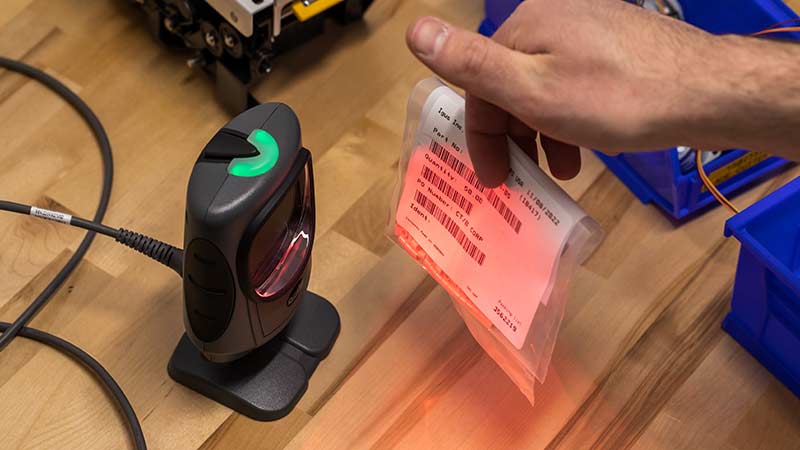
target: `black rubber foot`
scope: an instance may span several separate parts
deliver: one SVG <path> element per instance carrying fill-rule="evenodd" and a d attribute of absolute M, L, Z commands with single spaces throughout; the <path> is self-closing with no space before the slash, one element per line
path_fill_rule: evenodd
<path fill-rule="evenodd" d="M 276 420 L 285 416 L 291 411 L 306 390 L 310 378 L 320 361 L 327 356 L 339 333 L 340 319 L 335 307 L 325 299 L 307 291 L 303 300 L 292 320 L 280 335 L 253 352 L 238 360 L 225 364 L 213 363 L 204 359 L 184 333 L 169 362 L 168 369 L 169 375 L 176 381 L 238 412 L 256 420 L 265 421 Z"/>

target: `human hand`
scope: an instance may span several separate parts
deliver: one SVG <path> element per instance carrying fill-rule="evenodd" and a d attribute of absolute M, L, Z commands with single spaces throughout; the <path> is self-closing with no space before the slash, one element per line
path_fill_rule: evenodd
<path fill-rule="evenodd" d="M 478 175 L 488 186 L 496 186 L 506 179 L 508 172 L 507 134 L 535 160 L 537 130 L 553 176 L 564 179 L 574 177 L 580 169 L 579 146 L 613 152 L 628 150 L 656 150 L 680 144 L 716 148 L 722 143 L 702 137 L 709 134 L 709 118 L 716 117 L 725 105 L 720 99 L 727 86 L 715 76 L 726 69 L 719 58 L 726 41 L 687 24 L 617 0 L 525 0 L 491 39 L 463 30 L 432 17 L 423 17 L 408 27 L 406 38 L 408 46 L 419 59 L 441 77 L 465 89 L 467 144 Z"/>

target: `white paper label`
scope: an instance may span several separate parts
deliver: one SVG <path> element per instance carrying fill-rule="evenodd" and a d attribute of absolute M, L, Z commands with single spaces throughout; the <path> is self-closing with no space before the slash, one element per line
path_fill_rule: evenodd
<path fill-rule="evenodd" d="M 504 185 L 494 189 L 487 188 L 477 179 L 467 152 L 464 130 L 464 100 L 447 87 L 439 87 L 431 94 L 424 106 L 396 215 L 397 224 L 404 228 L 436 264 L 463 292 L 517 349 L 522 349 L 538 306 L 547 303 L 554 279 L 554 270 L 565 241 L 574 223 L 571 215 L 566 213 L 547 191 L 540 180 L 547 176 L 511 142 L 511 173 Z"/>
<path fill-rule="evenodd" d="M 71 215 L 55 211 L 44 209 L 39 208 L 32 206 L 29 215 L 61 223 L 70 224 L 72 217 Z"/>

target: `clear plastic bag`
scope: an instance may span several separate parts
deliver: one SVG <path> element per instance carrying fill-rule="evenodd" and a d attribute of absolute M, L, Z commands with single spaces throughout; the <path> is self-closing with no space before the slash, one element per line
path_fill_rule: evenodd
<path fill-rule="evenodd" d="M 533 404 L 535 379 L 544 382 L 567 298 L 569 280 L 576 266 L 592 252 L 602 238 L 601 228 L 566 193 L 543 172 L 509 139 L 511 173 L 503 186 L 491 190 L 479 182 L 470 163 L 464 135 L 464 100 L 438 79 L 430 78 L 417 84 L 410 96 L 402 153 L 398 168 L 399 178 L 393 199 L 387 233 L 392 240 L 403 248 L 446 289 L 471 333 L 483 348 L 502 368 Z"/>

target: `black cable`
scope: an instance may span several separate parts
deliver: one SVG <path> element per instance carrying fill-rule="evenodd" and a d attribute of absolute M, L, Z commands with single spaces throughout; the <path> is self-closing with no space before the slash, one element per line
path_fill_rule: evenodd
<path fill-rule="evenodd" d="M 90 355 L 78 347 L 67 341 L 46 332 L 24 326 L 19 332 L 19 336 L 38 341 L 56 349 L 80 362 L 95 375 L 108 390 L 117 403 L 127 422 L 136 449 L 146 450 L 146 444 L 143 432 L 133 408 L 121 388 L 107 370 L 96 360 Z M 11 326 L 6 322 L 0 322 L 0 331 L 4 331 Z"/>
<path fill-rule="evenodd" d="M 118 237 L 117 236 L 120 231 L 111 227 L 74 216 L 70 216 L 70 222 L 67 224 L 105 235 L 114 238 Z M 32 206 L 9 201 L 0 200 L 0 210 L 8 211 L 26 215 L 28 214 L 36 216 L 36 214 L 32 213 Z M 56 220 L 50 217 L 38 216 L 39 217 L 51 220 Z M 51 211 L 44 210 L 44 211 L 51 212 Z M 62 215 L 62 213 L 56 213 Z"/>
<path fill-rule="evenodd" d="M 150 237 L 125 229 L 119 229 L 115 240 L 174 270 L 179 276 L 183 277 L 183 250 Z"/>
<path fill-rule="evenodd" d="M 54 221 L 81 228 L 114 238 L 118 242 L 131 248 L 172 269 L 182 277 L 183 250 L 153 238 L 125 229 L 116 229 L 103 224 L 94 222 L 78 217 L 55 211 L 32 207 L 34 206 L 13 202 L 0 200 L 0 210 L 8 211 L 23 214 Z"/>
<path fill-rule="evenodd" d="M 107 209 L 110 197 L 113 178 L 113 161 L 109 139 L 100 121 L 84 101 L 62 83 L 41 70 L 21 62 L 12 60 L 4 57 L 0 57 L 0 67 L 25 75 L 39 82 L 60 96 L 78 112 L 90 127 L 101 150 L 103 169 L 103 179 L 100 197 L 94 217 L 93 222 L 101 222 Z M 72 256 L 45 288 L 23 312 L 5 331 L 0 337 L 0 352 L 4 349 L 16 336 L 22 328 L 30 322 L 75 269 L 88 250 L 95 236 L 95 232 L 89 230 Z"/>
<path fill-rule="evenodd" d="M 119 386 L 107 371 L 93 358 L 75 346 L 50 334 L 30 328 L 26 326 L 48 301 L 73 271 L 86 253 L 95 236 L 95 231 L 88 231 L 73 255 L 40 294 L 12 324 L 2 323 L 0 329 L 3 333 L 0 337 L 0 352 L 19 334 L 37 340 L 67 353 L 82 362 L 95 373 L 113 395 L 125 417 L 132 434 L 137 450 L 146 450 L 146 444 L 139 421 L 132 407 Z M 97 208 L 92 222 L 100 223 L 106 212 L 110 197 L 113 178 L 113 159 L 109 139 L 100 121 L 84 101 L 62 83 L 39 69 L 4 57 L 0 57 L 0 67 L 25 75 L 39 82 L 60 96 L 80 114 L 92 130 L 101 151 L 103 170 L 102 188 Z M 15 210 L 19 205 L 5 202 L 10 211 L 21 212 Z"/>

